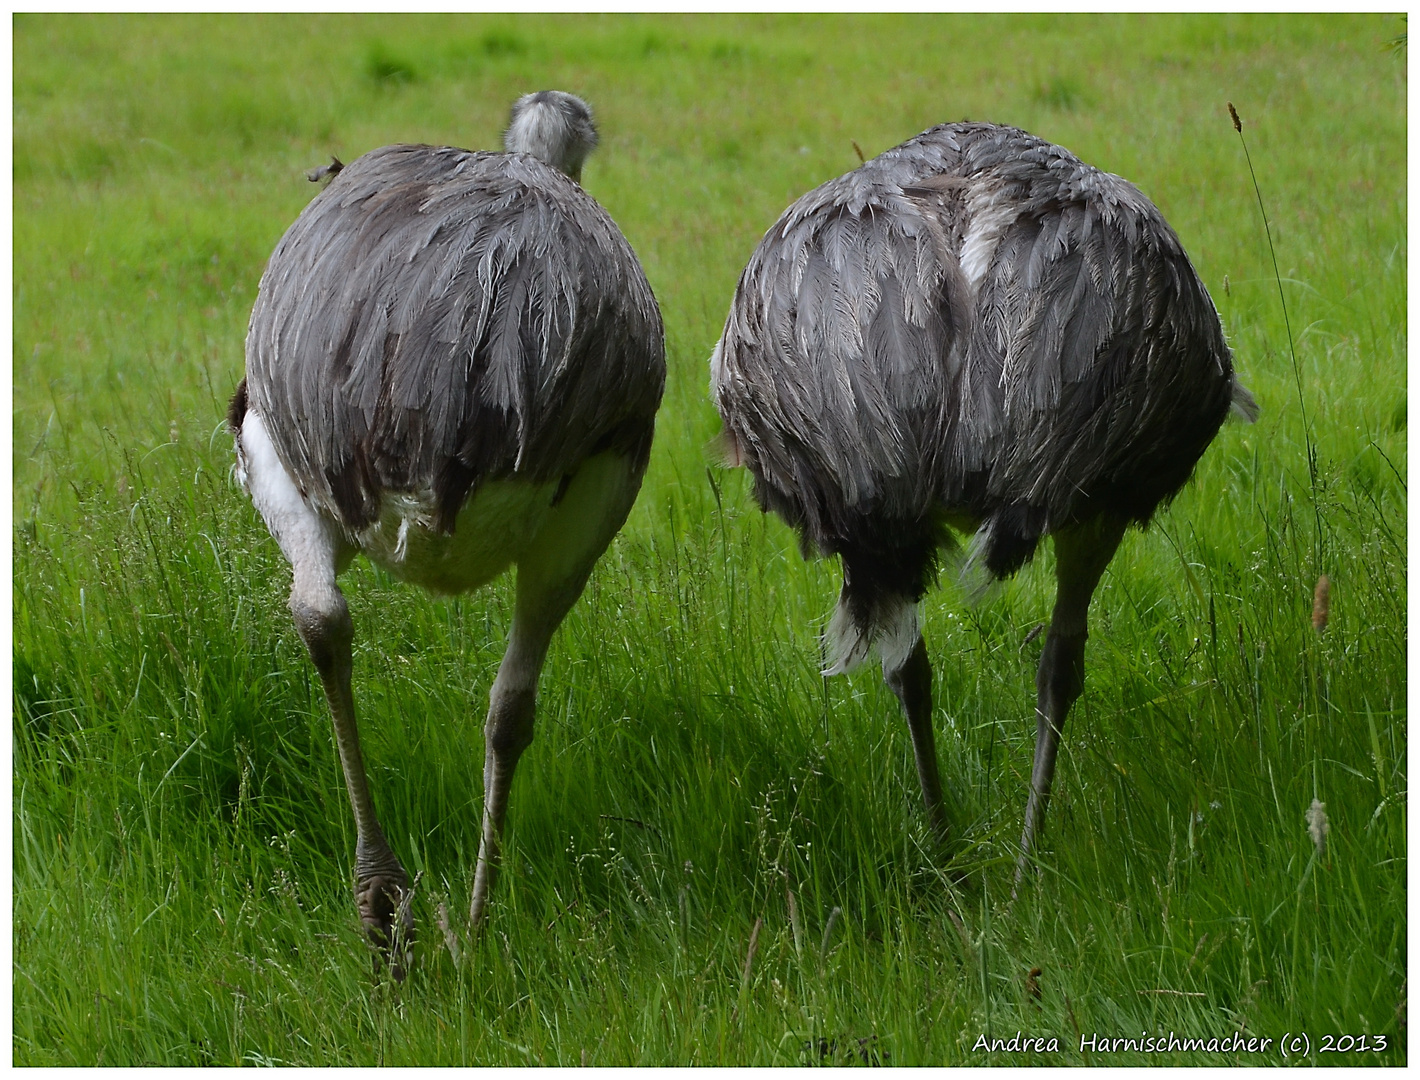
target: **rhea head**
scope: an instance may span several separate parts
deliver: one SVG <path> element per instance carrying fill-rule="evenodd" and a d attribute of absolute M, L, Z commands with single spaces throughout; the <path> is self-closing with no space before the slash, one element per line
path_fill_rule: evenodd
<path fill-rule="evenodd" d="M 521 96 L 512 106 L 509 123 L 504 135 L 504 147 L 507 152 L 530 154 L 553 166 L 580 183 L 582 165 L 598 142 L 590 107 L 578 97 L 561 91 L 547 90 Z"/>

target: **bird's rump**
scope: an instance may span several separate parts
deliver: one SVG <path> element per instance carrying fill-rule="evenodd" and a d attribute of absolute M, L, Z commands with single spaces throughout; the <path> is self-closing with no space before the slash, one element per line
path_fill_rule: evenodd
<path fill-rule="evenodd" d="M 978 552 L 990 573 L 1002 577 L 1028 559 L 1041 535 L 1107 508 L 1142 523 L 1182 485 L 1227 412 L 1233 386 L 1231 359 L 1210 299 L 1165 219 L 1133 185 L 1025 132 L 981 123 L 936 127 L 800 198 L 768 233 L 744 271 L 713 369 L 713 389 L 725 424 L 756 473 L 759 500 L 801 529 L 806 547 L 845 555 L 856 534 L 930 536 L 933 515 L 957 513 L 983 523 Z"/>
<path fill-rule="evenodd" d="M 958 271 L 931 223 L 900 191 L 861 191 L 847 183 L 818 189 L 813 207 L 796 206 L 773 230 L 775 243 L 762 245 L 743 272 L 715 364 L 713 392 L 730 431 L 751 457 L 777 510 L 774 492 L 798 493 L 791 521 L 805 523 L 815 545 L 830 551 L 849 514 L 870 507 L 894 516 L 917 517 L 932 499 L 933 456 L 937 453 L 960 365 L 959 342 L 966 314 L 956 308 L 961 292 L 943 286 Z"/>
<path fill-rule="evenodd" d="M 940 551 L 955 544 L 951 532 L 974 532 L 967 565 L 1002 578 L 1025 564 L 1047 532 L 1054 540 L 1056 596 L 1036 675 L 1036 742 L 1016 881 L 1031 862 L 1050 794 L 1064 721 L 1083 687 L 1090 601 L 1130 522 L 1143 523 L 1181 488 L 1231 407 L 1250 420 L 1257 405 L 1237 381 L 1217 313 L 1177 239 L 1157 209 L 1134 186 L 1018 129 L 962 122 L 931 129 L 799 198 L 764 236 L 743 272 L 710 368 L 712 392 L 724 423 L 725 460 L 751 469 L 757 501 L 798 529 L 804 550 L 842 557 L 843 588 L 824 633 L 824 675 L 850 671 L 875 653 L 907 719 L 924 806 L 939 843 L 950 838 L 934 736 L 933 673 L 918 611 Z"/>
<path fill-rule="evenodd" d="M 977 416 L 977 428 L 955 445 L 960 474 L 986 473 L 982 510 L 1000 507 L 1030 508 L 1031 531 L 1017 538 L 1028 545 L 1044 531 L 1082 519 L 1103 506 L 1142 522 L 1182 485 L 1227 412 L 1232 364 L 1211 304 L 1169 228 L 1155 212 L 1128 237 L 1124 228 L 1088 205 L 1073 205 L 1020 219 L 1003 235 L 977 301 L 979 316 L 968 361 L 973 383 L 990 400 L 963 402 L 963 429 Z M 1020 562 L 1013 556 L 990 567 L 996 573 L 1009 572 Z"/>
<path fill-rule="evenodd" d="M 307 497 L 354 532 L 377 520 L 385 493 L 411 493 L 429 500 L 435 529 L 450 530 L 468 493 L 487 480 L 518 475 L 538 482 L 554 479 L 595 451 L 613 448 L 644 459 L 665 376 L 660 322 L 653 296 L 628 245 L 600 206 L 560 172 L 527 155 L 478 153 L 451 148 L 406 145 L 380 148 L 351 164 L 305 210 L 277 246 L 264 275 L 247 338 L 251 406 L 268 418 L 278 454 Z"/>

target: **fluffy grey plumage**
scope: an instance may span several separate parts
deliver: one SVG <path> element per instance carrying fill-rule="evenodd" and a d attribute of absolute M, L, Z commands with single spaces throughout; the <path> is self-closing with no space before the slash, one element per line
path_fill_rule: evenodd
<path fill-rule="evenodd" d="M 411 928 L 409 879 L 377 821 L 360 748 L 351 680 L 354 625 L 336 577 L 359 549 L 403 578 L 447 594 L 474 589 L 516 564 L 516 599 L 507 650 L 492 688 L 485 736 L 483 828 L 469 918 L 477 928 L 485 917 L 515 765 L 533 737 L 537 681 L 552 637 L 634 502 L 644 472 L 665 376 L 663 331 L 658 307 L 634 254 L 610 218 L 574 180 L 596 139 L 589 108 L 571 95 L 549 92 L 521 98 L 513 110 L 506 153 L 478 153 L 447 147 L 396 145 L 374 150 L 342 169 L 281 238 L 262 278 L 247 337 L 247 373 L 230 406 L 240 479 L 293 568 L 290 609 L 325 689 L 356 826 L 356 899 L 362 920 L 400 978 Z"/>
<path fill-rule="evenodd" d="M 712 366 L 712 391 L 736 451 L 755 472 L 760 501 L 800 527 L 808 547 L 839 554 L 863 541 L 863 521 L 893 524 L 871 530 L 925 541 L 944 514 L 982 522 L 981 556 L 993 575 L 1009 573 L 1029 556 L 1041 534 L 1107 507 L 1142 522 L 1181 486 L 1224 417 L 1235 392 L 1230 355 L 1211 301 L 1166 221 L 1133 184 L 1082 163 L 1067 151 L 1014 128 L 964 123 L 936 127 L 799 198 L 766 235 L 743 272 Z"/>
<path fill-rule="evenodd" d="M 1216 311 L 1169 225 L 1135 186 L 1019 129 L 976 123 L 937 126 L 799 198 L 766 234 L 744 270 L 712 361 L 712 392 L 724 423 L 725 458 L 752 469 L 757 499 L 798 529 L 806 551 L 842 555 L 845 585 L 828 631 L 827 674 L 852 668 L 875 649 L 910 723 L 926 808 L 940 833 L 946 828 L 931 725 L 931 671 L 916 611 L 952 529 L 974 532 L 972 563 L 1001 578 L 1029 560 L 1043 534 L 1054 534 L 1059 591 L 1037 678 L 1037 750 L 1022 848 L 1027 853 L 1045 811 L 1061 726 L 1082 685 L 1088 602 L 1128 522 L 1143 523 L 1183 485 L 1232 405 L 1249 420 L 1257 408 L 1236 378 Z"/>
<path fill-rule="evenodd" d="M 370 152 L 349 165 L 309 205 L 278 244 L 261 282 L 247 340 L 249 399 L 267 421 L 280 457 L 307 496 L 354 534 L 378 517 L 382 492 L 432 493 L 441 529 L 448 530 L 468 493 L 487 480 L 515 475 L 554 480 L 598 449 L 613 447 L 644 461 L 664 380 L 662 332 L 657 305 L 632 251 L 604 210 L 564 174 L 533 157 L 397 144 Z"/>

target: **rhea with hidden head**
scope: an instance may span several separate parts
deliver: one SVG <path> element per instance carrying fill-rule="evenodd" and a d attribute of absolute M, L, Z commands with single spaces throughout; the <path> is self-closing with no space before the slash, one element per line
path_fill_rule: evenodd
<path fill-rule="evenodd" d="M 351 686 L 353 624 L 336 579 L 359 551 L 400 578 L 442 595 L 477 589 L 516 563 L 516 600 L 507 649 L 493 685 L 485 727 L 484 812 L 470 916 L 476 929 L 486 917 L 514 769 L 533 736 L 537 681 L 552 637 L 635 500 L 646 467 L 666 371 L 659 308 L 634 253 L 606 212 L 580 186 L 581 167 L 598 140 L 589 106 L 571 94 L 547 90 L 523 96 L 513 105 L 502 154 L 423 145 L 385 146 L 327 172 L 337 174 L 281 238 L 262 277 L 246 341 L 246 373 L 229 410 L 240 480 L 293 569 L 290 610 L 324 686 L 357 830 L 355 893 L 361 921 L 400 979 L 407 963 L 409 878 L 377 821 L 360 746 Z"/>
<path fill-rule="evenodd" d="M 934 127 L 797 199 L 765 235 L 743 272 L 711 364 L 711 388 L 723 422 L 720 448 L 726 464 L 749 467 L 757 501 L 799 531 L 804 552 L 841 557 L 844 586 L 826 633 L 827 675 L 850 670 L 874 652 L 907 717 L 927 816 L 940 838 L 949 834 L 932 728 L 932 672 L 917 613 L 941 553 L 970 535 L 965 569 L 988 580 L 1009 576 L 1030 559 L 1043 535 L 1054 537 L 1057 597 L 1036 676 L 1036 746 L 1017 873 L 1018 884 L 1043 826 L 1065 716 L 1082 690 L 1088 606 L 1127 526 L 1144 523 L 1182 487 L 1231 408 L 1250 422 L 1257 406 L 1236 377 L 1216 310 L 1175 235 L 1156 207 L 1133 185 L 1017 128 L 963 122 Z"/>

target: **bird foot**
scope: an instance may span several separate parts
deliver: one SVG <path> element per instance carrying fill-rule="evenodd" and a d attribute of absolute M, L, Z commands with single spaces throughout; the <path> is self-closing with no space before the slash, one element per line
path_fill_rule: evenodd
<path fill-rule="evenodd" d="M 375 964 L 377 975 L 383 963 L 389 963 L 390 973 L 396 982 L 404 981 L 412 959 L 411 947 L 414 939 L 414 925 L 410 908 L 414 893 L 402 868 L 396 873 L 377 873 L 357 880 L 355 895 L 358 911 L 367 936 L 376 949 Z"/>

